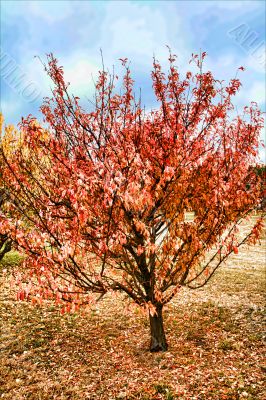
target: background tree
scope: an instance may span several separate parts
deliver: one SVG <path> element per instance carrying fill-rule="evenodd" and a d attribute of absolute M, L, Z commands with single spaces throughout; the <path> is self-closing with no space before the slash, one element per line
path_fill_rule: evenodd
<path fill-rule="evenodd" d="M 244 243 L 253 243 L 258 239 L 262 228 L 262 216 L 245 236 L 241 236 L 238 227 L 247 215 L 259 205 L 260 177 L 250 166 L 256 164 L 258 157 L 259 137 L 263 124 L 261 113 L 255 103 L 244 109 L 243 115 L 232 117 L 234 108 L 231 100 L 241 85 L 238 79 L 232 79 L 225 88 L 209 71 L 203 72 L 204 52 L 201 56 L 193 55 L 192 60 L 195 64 L 182 80 L 175 64 L 175 56 L 170 53 L 168 74 L 163 72 L 159 63 L 154 59 L 152 75 L 152 84 L 158 103 L 158 109 L 147 113 L 133 93 L 133 82 L 127 60 L 121 60 L 125 70 L 120 94 L 115 92 L 115 82 L 118 78 L 104 70 L 99 73 L 94 101 L 94 110 L 89 113 L 83 110 L 77 97 L 72 97 L 64 80 L 63 70 L 51 54 L 45 68 L 54 83 L 53 97 L 45 99 L 42 109 L 46 131 L 31 116 L 21 121 L 22 145 L 11 156 L 2 151 L 5 167 L 3 173 L 6 190 L 10 192 L 10 206 L 18 217 L 2 219 L 2 223 L 26 254 L 24 285 L 19 297 L 38 301 L 42 298 L 55 298 L 57 303 L 65 301 L 62 311 L 69 311 L 96 300 L 92 293 L 98 293 L 100 297 L 110 291 L 123 292 L 139 305 L 145 307 L 149 313 L 151 336 L 151 351 L 167 350 L 167 344 L 163 324 L 162 307 L 175 296 L 181 286 L 196 289 L 206 284 L 220 265 Z"/>
<path fill-rule="evenodd" d="M 12 242 L 7 232 L 3 231 L 4 232 L 0 232 L 0 261 L 1 261 L 5 254 L 11 250 Z M 0 208 L 3 213 L 5 200 L 5 195 L 4 190 L 0 188 Z"/>
<path fill-rule="evenodd" d="M 5 149 L 5 154 L 8 155 L 12 148 L 15 135 L 15 128 L 11 125 L 6 126 L 3 130 L 4 120 L 3 116 L 0 112 L 0 147 Z M 10 233 L 6 229 L 0 230 L 0 261 L 2 260 L 5 254 L 11 250 L 12 245 L 12 241 L 8 233 Z M 7 207 L 6 209 L 7 204 L 8 194 L 4 188 L 2 180 L 2 172 L 4 167 L 4 163 L 0 152 L 0 209 L 2 213 L 7 213 Z"/>
<path fill-rule="evenodd" d="M 261 188 L 260 197 L 259 210 L 264 211 L 265 213 L 266 207 L 266 165 L 264 164 L 258 164 L 254 167 L 257 175 L 259 175 L 261 179 Z"/>

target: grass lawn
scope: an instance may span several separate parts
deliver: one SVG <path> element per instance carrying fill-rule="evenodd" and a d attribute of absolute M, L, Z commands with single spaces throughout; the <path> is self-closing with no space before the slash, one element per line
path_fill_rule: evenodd
<path fill-rule="evenodd" d="M 229 261 L 204 288 L 196 291 L 182 289 L 179 294 L 165 310 L 165 325 L 169 346 L 169 352 L 152 354 L 147 350 L 149 345 L 149 328 L 147 318 L 137 309 L 130 306 L 123 296 L 107 296 L 90 311 L 61 316 L 58 309 L 49 303 L 36 307 L 27 302 L 15 302 L 14 291 L 9 285 L 9 274 L 19 268 L 19 259 L 16 253 L 8 253 L 0 266 L 0 282 L 1 286 L 0 301 L 0 398 L 13 400 L 28 399 L 36 400 L 61 399 L 102 399 L 106 400 L 119 399 L 137 400 L 176 399 L 181 400 L 266 399 L 265 383 L 264 379 L 266 370 L 263 320 L 265 284 L 266 239 L 264 235 L 260 245 L 243 249 Z M 9 271 L 4 274 L 4 267 Z"/>

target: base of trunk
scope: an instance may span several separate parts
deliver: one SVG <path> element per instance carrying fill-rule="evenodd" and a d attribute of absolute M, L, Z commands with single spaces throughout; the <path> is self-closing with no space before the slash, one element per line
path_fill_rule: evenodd
<path fill-rule="evenodd" d="M 164 330 L 162 313 L 162 309 L 161 305 L 156 307 L 157 314 L 153 315 L 149 314 L 150 324 L 151 335 L 150 350 L 152 352 L 167 351 L 168 347 L 168 345 L 166 339 Z"/>

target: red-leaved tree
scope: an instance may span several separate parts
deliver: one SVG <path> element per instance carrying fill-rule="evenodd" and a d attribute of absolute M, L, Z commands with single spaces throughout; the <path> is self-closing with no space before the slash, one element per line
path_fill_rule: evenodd
<path fill-rule="evenodd" d="M 104 70 L 98 74 L 93 112 L 85 112 L 79 103 L 79 98 L 71 96 L 64 80 L 63 70 L 51 54 L 45 67 L 54 84 L 53 97 L 45 99 L 41 108 L 45 123 L 45 129 L 31 115 L 20 123 L 21 145 L 10 155 L 0 152 L 6 166 L 2 174 L 13 218 L 2 215 L 1 225 L 28 257 L 24 261 L 24 275 L 21 282 L 20 299 L 28 298 L 34 301 L 54 298 L 56 302 L 65 304 L 63 311 L 73 310 L 94 300 L 92 293 L 123 292 L 149 313 L 151 336 L 150 351 L 167 350 L 167 344 L 163 324 L 162 309 L 184 285 L 193 289 L 201 287 L 209 280 L 220 265 L 244 243 L 254 243 L 259 237 L 262 227 L 261 217 L 245 236 L 239 235 L 238 228 L 242 220 L 258 206 L 261 187 L 260 177 L 250 166 L 257 164 L 260 131 L 263 125 L 263 118 L 255 103 L 244 109 L 243 114 L 233 117 L 234 107 L 231 100 L 241 86 L 237 77 L 224 86 L 214 78 L 210 71 L 203 72 L 204 52 L 201 56 L 193 55 L 196 72 L 188 72 L 182 80 L 173 55 L 169 55 L 169 72 L 164 73 L 159 63 L 154 59 L 152 75 L 153 89 L 158 102 L 156 110 L 146 113 L 139 100 L 135 99 L 131 74 L 126 60 L 122 60 L 125 72 L 120 93 L 115 92 L 115 82 L 118 78 Z"/>

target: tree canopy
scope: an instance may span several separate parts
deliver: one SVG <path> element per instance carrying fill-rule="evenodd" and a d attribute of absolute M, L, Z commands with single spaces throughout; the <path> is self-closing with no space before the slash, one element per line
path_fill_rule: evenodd
<path fill-rule="evenodd" d="M 139 305 L 147 309 L 150 317 L 152 351 L 167 350 L 167 344 L 163 328 L 162 309 L 178 292 L 182 285 L 195 289 L 204 285 L 222 263 L 244 243 L 252 244 L 258 239 L 262 228 L 262 217 L 245 236 L 239 235 L 238 229 L 242 220 L 258 207 L 261 187 L 261 177 L 251 166 L 257 164 L 260 132 L 263 126 L 262 114 L 255 103 L 245 108 L 242 115 L 235 115 L 232 100 L 241 85 L 238 78 L 234 78 L 225 86 L 203 67 L 206 54 L 193 55 L 191 69 L 183 78 L 176 64 L 176 56 L 169 54 L 169 71 L 164 72 L 159 62 L 154 59 L 151 77 L 158 108 L 146 113 L 140 99 L 136 99 L 131 71 L 126 59 L 121 60 L 125 71 L 120 93 L 114 87 L 119 78 L 104 69 L 100 72 L 95 88 L 94 109 L 89 113 L 81 107 L 78 97 L 71 96 L 61 68 L 52 54 L 44 68 L 54 83 L 53 96 L 45 99 L 41 108 L 44 118 L 43 125 L 30 115 L 20 123 L 21 145 L 8 154 L 2 146 L 1 155 L 4 165 L 2 173 L 5 191 L 9 193 L 9 208 L 12 216 L 1 215 L 1 227 L 9 231 L 12 238 L 28 256 L 24 262 L 24 274 L 21 278 L 20 299 L 27 297 L 36 302 L 44 298 L 53 298 L 59 303 L 63 303 L 63 311 L 71 311 L 96 300 L 92 293 L 123 292 Z"/>

